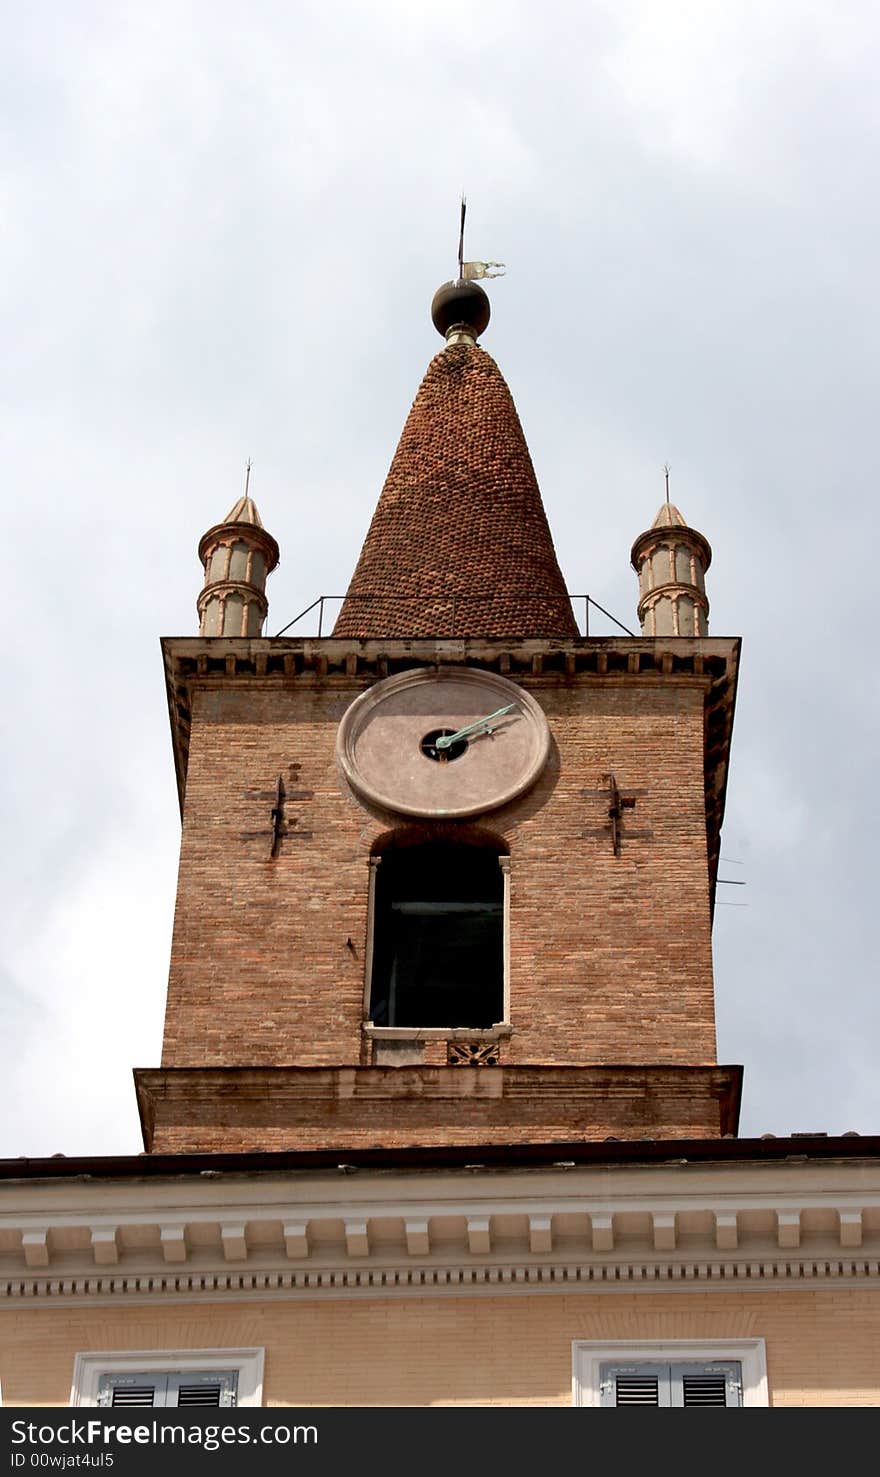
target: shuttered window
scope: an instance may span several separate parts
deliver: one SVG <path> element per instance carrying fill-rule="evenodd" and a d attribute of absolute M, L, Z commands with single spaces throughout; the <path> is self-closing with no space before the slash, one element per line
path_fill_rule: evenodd
<path fill-rule="evenodd" d="M 740 1406 L 742 1402 L 742 1376 L 740 1362 L 712 1362 L 702 1364 L 676 1363 L 602 1364 L 601 1369 L 601 1406 L 628 1406 Z"/>
<path fill-rule="evenodd" d="M 102 1374 L 99 1382 L 97 1403 L 103 1406 L 126 1407 L 228 1407 L 236 1405 L 237 1371 L 187 1371 L 183 1373 L 166 1372 Z"/>

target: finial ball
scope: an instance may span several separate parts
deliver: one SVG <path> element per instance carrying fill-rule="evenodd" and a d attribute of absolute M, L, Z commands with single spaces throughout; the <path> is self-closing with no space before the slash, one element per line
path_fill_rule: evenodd
<path fill-rule="evenodd" d="M 446 337 L 450 329 L 458 325 L 468 327 L 476 339 L 484 332 L 489 323 L 491 311 L 489 298 L 485 292 L 476 282 L 460 279 L 446 283 L 437 290 L 432 301 L 431 314 L 433 324 L 442 337 Z"/>

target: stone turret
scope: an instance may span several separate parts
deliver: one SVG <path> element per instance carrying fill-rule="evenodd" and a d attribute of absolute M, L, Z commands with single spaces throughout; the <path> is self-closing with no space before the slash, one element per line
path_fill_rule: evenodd
<path fill-rule="evenodd" d="M 197 603 L 200 636 L 259 637 L 269 608 L 265 588 L 267 575 L 279 564 L 279 550 L 276 541 L 263 527 L 256 505 L 246 492 L 235 504 L 223 522 L 209 529 L 199 543 L 199 556 L 205 568 L 205 582 Z"/>
<path fill-rule="evenodd" d="M 666 501 L 661 506 L 651 527 L 636 538 L 630 560 L 639 577 L 639 598 L 638 615 L 644 636 L 707 636 L 709 605 L 705 591 L 705 573 L 711 561 L 711 547 L 702 534 L 688 526 L 678 508 Z"/>

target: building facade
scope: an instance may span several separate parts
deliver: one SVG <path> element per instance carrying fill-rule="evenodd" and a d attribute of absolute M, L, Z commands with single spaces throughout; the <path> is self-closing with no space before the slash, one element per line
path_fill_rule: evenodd
<path fill-rule="evenodd" d="M 518 416 L 499 368 L 478 342 L 489 321 L 488 300 L 476 284 L 457 281 L 436 294 L 432 317 L 445 342 L 419 387 L 332 636 L 264 638 L 265 585 L 279 552 L 247 494 L 201 541 L 200 634 L 162 643 L 183 828 L 162 1064 L 134 1072 L 146 1153 L 118 1159 L 11 1161 L 0 1167 L 0 1392 L 8 1404 L 542 1405 L 876 1404 L 880 1383 L 880 1144 L 870 1137 L 739 1140 L 740 1067 L 717 1062 L 710 935 L 739 661 L 739 641 L 708 636 L 708 543 L 668 501 L 634 546 L 641 634 L 596 638 L 578 632 Z"/>

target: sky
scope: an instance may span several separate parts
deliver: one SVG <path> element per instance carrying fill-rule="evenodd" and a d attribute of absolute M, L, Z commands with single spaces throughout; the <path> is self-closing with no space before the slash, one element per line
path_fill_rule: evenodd
<path fill-rule="evenodd" d="M 580 0 L 441 0 L 47 3 L 3 4 L 0 67 L 0 419 L 6 635 L 1 789 L 3 923 L 0 935 L 0 1156 L 133 1153 L 142 1149 L 130 1069 L 159 1064 L 180 828 L 158 638 L 197 632 L 198 539 L 239 497 L 249 456 L 252 493 L 283 557 L 269 584 L 271 635 L 318 596 L 344 591 L 414 393 L 439 342 L 428 318 L 433 290 L 454 274 L 460 192 L 468 192 L 468 256 L 505 261 L 484 345 L 501 366 L 519 408 L 567 583 L 634 627 L 637 589 L 628 551 L 659 508 L 668 461 L 673 501 L 712 544 L 710 632 L 744 637 L 721 872 L 714 935 L 719 1061 L 745 1064 L 741 1133 L 880 1132 L 876 863 L 879 682 L 864 647 L 877 616 L 878 197 L 876 167 L 880 14 L 870 0 Z"/>

